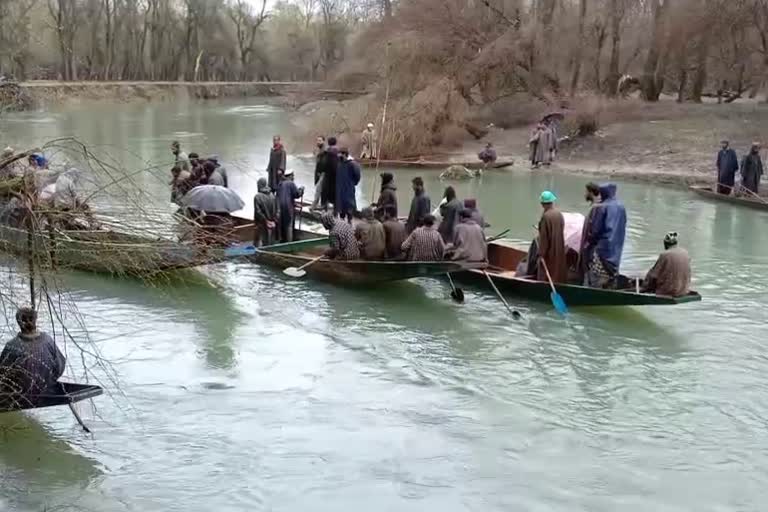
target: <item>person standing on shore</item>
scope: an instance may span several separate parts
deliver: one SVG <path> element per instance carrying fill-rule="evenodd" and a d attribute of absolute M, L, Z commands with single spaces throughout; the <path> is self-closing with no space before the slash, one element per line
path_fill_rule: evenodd
<path fill-rule="evenodd" d="M 366 128 L 363 132 L 361 138 L 361 145 L 362 147 L 360 157 L 362 159 L 376 159 L 377 155 L 374 125 L 373 123 L 368 123 Z"/>
<path fill-rule="evenodd" d="M 744 188 L 756 195 L 759 195 L 759 186 L 764 169 L 760 154 L 760 144 L 757 142 L 753 142 L 750 153 L 743 158 L 741 166 L 741 181 Z"/>
<path fill-rule="evenodd" d="M 406 224 L 406 230 L 408 234 L 412 233 L 416 228 L 421 226 L 425 217 L 430 214 L 431 208 L 431 201 L 425 191 L 423 179 L 420 177 L 415 177 L 412 181 L 414 196 L 411 203 L 409 214 Z"/>
<path fill-rule="evenodd" d="M 270 151 L 269 161 L 267 169 L 268 180 L 268 184 L 271 190 L 275 193 L 286 169 L 286 164 L 287 156 L 279 135 L 275 135 L 273 138 L 273 145 Z"/>
<path fill-rule="evenodd" d="M 735 177 L 736 173 L 739 169 L 738 159 L 735 151 L 729 145 L 729 141 L 723 140 L 721 143 L 721 150 L 718 152 L 716 164 L 718 173 L 717 176 L 718 181 L 717 186 L 717 191 L 719 194 L 730 195 L 735 184 Z"/>

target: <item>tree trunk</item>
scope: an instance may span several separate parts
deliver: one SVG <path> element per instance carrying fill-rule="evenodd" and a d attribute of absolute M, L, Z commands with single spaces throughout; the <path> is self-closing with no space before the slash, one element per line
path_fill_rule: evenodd
<path fill-rule="evenodd" d="M 710 27 L 705 27 L 702 35 L 700 39 L 699 46 L 697 52 L 697 67 L 696 72 L 692 86 L 691 96 L 691 100 L 697 103 L 702 103 L 701 99 L 704 87 L 705 87 L 707 78 L 707 61 L 709 54 L 711 35 Z"/>
<path fill-rule="evenodd" d="M 382 0 L 382 4 L 384 16 L 386 19 L 390 19 L 392 16 L 392 4 L 391 0 Z"/>
<path fill-rule="evenodd" d="M 641 78 L 641 93 L 643 98 L 647 101 L 657 102 L 662 91 L 657 79 L 662 43 L 662 19 L 664 7 L 660 0 L 652 0 L 653 24 L 649 50 L 645 61 Z"/>
<path fill-rule="evenodd" d="M 570 87 L 570 97 L 574 96 L 579 84 L 583 55 L 585 22 L 587 10 L 587 0 L 580 0 L 579 9 L 578 38 L 577 46 L 575 52 L 573 62 L 573 69 Z"/>
<path fill-rule="evenodd" d="M 619 6 L 620 0 L 611 0 L 611 51 L 608 75 L 606 81 L 606 94 L 614 98 L 618 92 L 618 84 L 620 79 L 619 64 L 620 60 L 621 26 L 621 10 Z"/>

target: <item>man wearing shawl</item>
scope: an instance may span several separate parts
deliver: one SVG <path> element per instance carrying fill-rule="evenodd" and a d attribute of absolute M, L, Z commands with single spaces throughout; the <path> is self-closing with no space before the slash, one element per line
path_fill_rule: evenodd
<path fill-rule="evenodd" d="M 585 285 L 598 288 L 605 288 L 613 285 L 618 274 L 625 240 L 627 217 L 623 204 L 616 199 L 616 184 L 608 183 L 599 186 L 601 201 L 590 214 L 590 218 L 584 229 L 588 230 L 586 238 L 586 246 L 583 252 L 589 255 L 585 280 Z"/>
<path fill-rule="evenodd" d="M 286 168 L 286 152 L 282 143 L 279 135 L 273 136 L 273 145 L 270 151 L 269 161 L 267 169 L 268 181 L 268 185 L 273 192 L 277 192 L 277 187 L 282 178 Z"/>
<path fill-rule="evenodd" d="M 564 233 L 565 224 L 563 214 L 553 205 L 558 198 L 550 191 L 543 191 L 540 197 L 540 202 L 544 211 L 540 220 L 538 228 L 539 235 L 538 240 L 538 257 L 539 263 L 536 278 L 540 281 L 548 281 L 547 270 L 549 271 L 549 275 L 554 283 L 563 283 L 567 282 L 568 271 Z"/>
<path fill-rule="evenodd" d="M 686 250 L 678 246 L 678 232 L 670 232 L 665 236 L 664 245 L 665 251 L 661 253 L 656 262 L 645 278 L 643 291 L 665 296 L 679 297 L 689 294 L 691 279 L 691 273 L 690 256 Z"/>
<path fill-rule="evenodd" d="M 735 182 L 735 175 L 739 168 L 737 156 L 735 151 L 729 147 L 729 142 L 725 139 L 721 144 L 721 150 L 718 152 L 716 164 L 717 168 L 717 191 L 719 194 L 730 195 L 733 189 Z"/>
<path fill-rule="evenodd" d="M 742 186 L 753 194 L 759 194 L 759 186 L 764 170 L 760 154 L 760 144 L 756 142 L 752 144 L 751 152 L 743 158 L 741 166 L 741 174 Z"/>

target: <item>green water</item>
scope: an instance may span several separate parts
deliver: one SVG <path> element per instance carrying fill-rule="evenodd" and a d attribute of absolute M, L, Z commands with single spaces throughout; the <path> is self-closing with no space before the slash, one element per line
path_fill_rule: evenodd
<path fill-rule="evenodd" d="M 0 510 L 36 511 L 58 507 L 100 511 L 389 510 L 682 511 L 761 510 L 767 499 L 768 364 L 764 349 L 768 275 L 768 214 L 704 201 L 680 190 L 620 182 L 619 193 L 631 219 L 622 270 L 643 273 L 655 259 L 665 232 L 676 229 L 694 259 L 694 287 L 705 296 L 704 302 L 671 308 L 575 310 L 564 321 L 547 305 L 509 299 L 526 320 L 513 322 L 494 297 L 468 289 L 466 305 L 453 305 L 444 284 L 426 279 L 377 290 L 350 291 L 306 281 L 289 281 L 273 271 L 247 265 L 226 264 L 204 269 L 207 277 L 219 284 L 170 287 L 70 273 L 60 283 L 77 306 L 92 340 L 117 373 L 116 385 L 105 379 L 110 394 L 81 409 L 95 434 L 81 433 L 66 408 L 0 417 Z M 166 162 L 168 142 L 178 138 L 187 149 L 219 153 L 229 168 L 230 182 L 248 201 L 266 164 L 270 136 L 292 131 L 284 112 L 251 101 L 243 103 L 92 106 L 2 118 L 2 145 L 31 146 L 53 137 L 73 135 L 117 154 L 128 165 Z M 581 177 L 512 170 L 455 185 L 461 197 L 476 197 L 494 232 L 509 228 L 513 237 L 527 240 L 538 217 L 537 194 L 547 187 L 559 194 L 563 210 L 584 211 Z M 166 174 L 147 174 L 141 183 L 160 206 L 167 200 Z M 305 159 L 290 158 L 300 184 L 311 185 L 312 170 Z M 401 209 L 408 206 L 411 171 L 397 171 Z M 361 204 L 370 199 L 373 171 L 366 171 L 359 192 Z M 441 186 L 434 175 L 424 173 L 429 193 L 437 200 Z M 78 367 L 76 352 L 69 353 L 74 373 Z"/>

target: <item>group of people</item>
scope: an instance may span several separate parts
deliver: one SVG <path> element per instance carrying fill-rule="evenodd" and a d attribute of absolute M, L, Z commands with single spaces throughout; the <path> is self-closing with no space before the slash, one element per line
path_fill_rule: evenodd
<path fill-rule="evenodd" d="M 760 153 L 761 145 L 757 142 L 753 142 L 749 152 L 742 160 L 740 165 L 735 150 L 730 147 L 730 142 L 724 139 L 721 143 L 721 148 L 717 155 L 716 163 L 717 173 L 717 193 L 725 195 L 738 195 L 743 193 L 755 195 L 759 195 L 759 186 L 764 170 L 763 164 Z M 741 188 L 736 187 L 736 172 L 741 174 Z"/>
<path fill-rule="evenodd" d="M 221 164 L 217 155 L 211 155 L 202 159 L 198 153 L 193 152 L 188 154 L 182 151 L 178 141 L 173 141 L 170 148 L 174 158 L 174 165 L 171 170 L 172 178 L 170 182 L 171 190 L 171 202 L 181 205 L 181 198 L 188 192 L 199 185 L 213 185 L 229 187 L 227 169 Z"/>
<path fill-rule="evenodd" d="M 627 217 L 625 208 L 616 196 L 617 186 L 611 183 L 600 185 L 589 183 L 586 187 L 585 198 L 592 206 L 584 222 L 578 252 L 567 246 L 565 240 L 565 223 L 564 216 L 555 205 L 557 198 L 551 191 L 543 191 L 540 197 L 543 212 L 538 227 L 538 236 L 532 245 L 527 259 L 518 270 L 519 275 L 536 276 L 538 280 L 545 281 L 551 280 L 555 283 L 577 283 L 588 287 L 612 289 L 621 288 L 628 283 L 619 283 L 619 272 L 626 235 Z M 642 291 L 677 297 L 688 294 L 691 280 L 690 258 L 686 250 L 678 246 L 678 233 L 672 232 L 666 235 L 664 242 L 665 249 L 640 286 Z"/>

